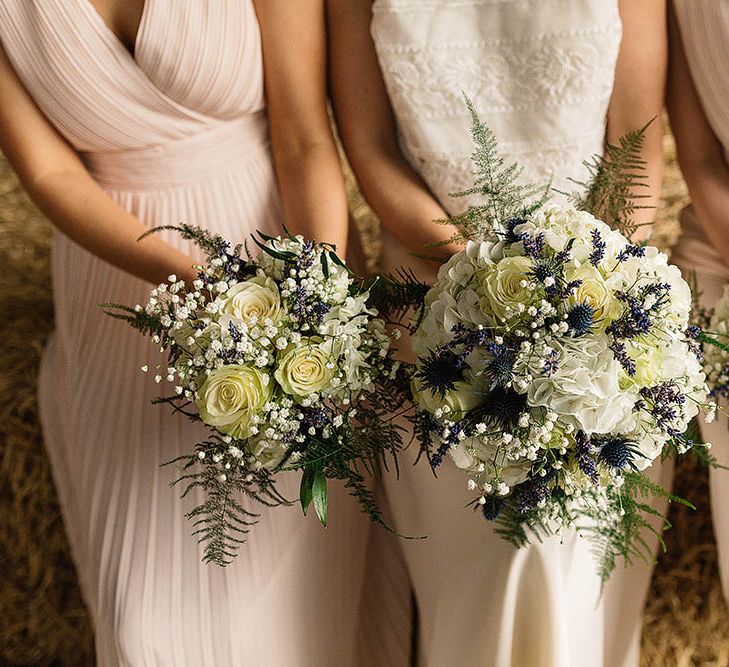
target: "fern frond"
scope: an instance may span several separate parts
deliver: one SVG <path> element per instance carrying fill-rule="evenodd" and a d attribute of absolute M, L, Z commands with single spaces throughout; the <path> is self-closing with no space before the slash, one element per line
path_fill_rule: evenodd
<path fill-rule="evenodd" d="M 150 315 L 145 310 L 139 310 L 122 304 L 108 303 L 103 303 L 98 306 L 107 316 L 127 322 L 133 328 L 145 335 L 162 335 L 165 330 L 158 318 Z"/>
<path fill-rule="evenodd" d="M 424 312 L 425 298 L 431 286 L 421 280 L 409 269 L 400 268 L 395 275 L 381 275 L 376 277 L 368 287 L 370 294 L 369 304 L 376 308 L 380 316 L 391 324 L 399 324 L 405 326 L 412 334 L 421 323 Z M 410 321 L 405 322 L 406 318 Z"/>
<path fill-rule="evenodd" d="M 523 170 L 517 163 L 507 164 L 501 153 L 495 136 L 491 129 L 481 121 L 471 100 L 464 95 L 471 118 L 471 133 L 475 146 L 472 156 L 475 180 L 474 186 L 463 191 L 452 193 L 452 197 L 468 197 L 477 195 L 484 200 L 481 204 L 471 206 L 462 214 L 446 219 L 435 221 L 441 224 L 454 225 L 458 231 L 451 240 L 461 241 L 485 239 L 504 229 L 508 220 L 527 216 L 545 204 L 551 191 L 551 183 L 539 185 L 520 182 Z"/>
<path fill-rule="evenodd" d="M 648 198 L 649 194 L 643 194 L 638 191 L 648 187 L 645 169 L 646 163 L 642 156 L 642 150 L 647 130 L 655 119 L 639 129 L 631 132 L 620 138 L 617 144 L 606 144 L 604 154 L 583 162 L 589 174 L 588 182 L 573 181 L 576 185 L 581 186 L 581 192 L 573 193 L 572 200 L 576 207 L 589 212 L 629 238 L 634 234 L 638 227 L 633 218 L 636 211 L 650 207 L 640 204 L 640 200 Z"/>
<path fill-rule="evenodd" d="M 199 488 L 205 499 L 186 514 L 187 518 L 192 522 L 193 529 L 192 533 L 200 543 L 204 545 L 203 562 L 226 566 L 235 558 L 238 547 L 245 542 L 247 533 L 259 520 L 261 514 L 245 507 L 239 498 L 246 498 L 253 504 L 268 508 L 291 503 L 275 489 L 272 473 L 264 469 L 252 470 L 246 464 L 237 469 L 222 471 L 208 455 L 203 461 L 197 454 L 180 457 L 164 465 L 178 465 L 182 472 L 171 484 L 182 487 L 182 498 L 190 497 Z M 210 453 L 225 444 L 215 436 L 209 440 L 199 444 L 196 448 L 198 452 Z"/>

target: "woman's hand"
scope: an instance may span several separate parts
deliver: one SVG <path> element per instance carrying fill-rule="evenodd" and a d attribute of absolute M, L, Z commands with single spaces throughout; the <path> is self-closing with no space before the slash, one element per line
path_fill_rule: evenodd
<path fill-rule="evenodd" d="M 286 225 L 291 233 L 299 233 L 308 238 L 336 245 L 340 256 L 345 257 L 348 239 L 348 210 L 341 168 L 327 108 L 326 57 L 326 28 L 324 0 L 256 0 L 255 4 L 262 33 L 266 94 L 274 160 L 281 191 Z"/>
<path fill-rule="evenodd" d="M 619 5 L 623 28 L 623 35 L 616 70 L 615 82 L 608 113 L 607 141 L 614 144 L 623 136 L 646 125 L 650 120 L 654 119 L 646 131 L 642 153 L 642 158 L 645 162 L 646 187 L 636 189 L 637 204 L 642 207 L 633 214 L 633 222 L 640 226 L 632 239 L 637 242 L 646 240 L 650 235 L 660 197 L 663 174 L 663 125 L 661 116 L 664 103 L 668 50 L 665 0 L 620 0 Z"/>
<path fill-rule="evenodd" d="M 94 181 L 73 149 L 51 125 L 30 97 L 15 73 L 4 52 L 0 46 L 0 148 L 16 171 L 24 187 L 45 215 L 63 232 L 88 251 L 115 266 L 154 284 L 164 281 L 173 273 L 186 280 L 194 279 L 193 260 L 154 235 L 138 241 L 139 237 L 147 231 L 140 221 L 114 202 Z"/>
<path fill-rule="evenodd" d="M 446 226 L 433 224 L 433 220 L 446 218 L 447 214 L 403 156 L 398 145 L 396 123 L 385 87 L 369 29 L 371 18 L 371 0 L 328 0 L 327 9 L 330 43 L 330 70 L 333 105 L 345 148 L 365 198 L 380 218 L 384 227 L 410 250 L 419 253 L 446 256 L 460 249 L 454 244 L 435 249 L 426 247 L 430 244 L 449 241 L 453 230 Z"/>

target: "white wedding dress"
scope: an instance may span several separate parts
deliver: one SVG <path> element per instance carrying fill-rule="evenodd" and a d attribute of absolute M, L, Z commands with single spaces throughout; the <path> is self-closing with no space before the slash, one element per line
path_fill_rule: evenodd
<path fill-rule="evenodd" d="M 571 533 L 519 551 L 498 537 L 483 516 L 464 507 L 471 498 L 463 473 L 447 460 L 434 478 L 427 465 L 409 466 L 410 460 L 402 462 L 400 479 L 385 480 L 383 495 L 397 529 L 407 535 L 428 535 L 426 540 L 395 540 L 378 533 L 369 555 L 371 572 L 363 621 L 362 664 L 405 665 L 410 660 L 427 666 L 546 667 L 626 667 L 637 664 L 642 606 L 650 577 L 650 567 L 638 565 L 631 570 L 617 570 L 601 603 L 595 564 L 587 542 Z M 524 165 L 524 180 L 546 182 L 553 175 L 555 187 L 569 192 L 577 187 L 569 179 L 585 179 L 583 160 L 602 152 L 609 103 L 622 31 L 617 0 L 375 0 L 371 29 L 381 68 L 398 124 L 403 151 L 449 214 L 460 212 L 468 202 L 448 194 L 472 185 L 470 122 L 462 94 L 469 95 L 482 119 L 495 131 L 503 153 Z M 388 272 L 406 263 L 426 278 L 434 269 L 411 257 L 393 237 L 386 238 L 383 268 Z M 417 620 L 415 634 L 411 633 L 411 598 Z"/>

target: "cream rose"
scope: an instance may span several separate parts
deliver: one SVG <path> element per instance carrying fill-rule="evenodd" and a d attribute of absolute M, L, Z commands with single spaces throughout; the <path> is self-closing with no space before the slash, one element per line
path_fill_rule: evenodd
<path fill-rule="evenodd" d="M 569 300 L 570 305 L 585 303 L 593 309 L 595 322 L 599 323 L 595 330 L 602 330 L 613 319 L 620 315 L 621 308 L 599 270 L 592 266 L 587 264 L 567 274 L 567 280 L 572 281 L 580 280 L 581 284 L 574 291 Z"/>
<path fill-rule="evenodd" d="M 636 372 L 633 376 L 629 376 L 627 373 L 623 372 L 621 380 L 621 386 L 626 387 L 634 384 L 640 387 L 651 387 L 657 385 L 664 380 L 664 376 L 663 367 L 664 361 L 663 357 L 664 349 L 658 346 L 634 344 L 629 349 L 629 355 L 634 360 Z"/>
<path fill-rule="evenodd" d="M 228 365 L 212 371 L 199 389 L 197 403 L 201 418 L 204 422 L 222 432 L 237 438 L 245 438 L 251 435 L 250 427 L 253 416 L 259 413 L 272 395 L 272 383 L 268 375 L 252 367 L 240 365 Z"/>
<path fill-rule="evenodd" d="M 479 294 L 484 314 L 493 313 L 500 323 L 501 318 L 506 318 L 507 307 L 516 307 L 520 302 L 527 306 L 535 300 L 535 294 L 521 285 L 522 281 L 529 279 L 527 274 L 532 270 L 532 262 L 528 257 L 520 256 L 503 258 L 498 264 L 478 271 L 480 282 Z"/>
<path fill-rule="evenodd" d="M 320 344 L 304 339 L 299 346 L 289 349 L 282 357 L 275 372 L 275 377 L 278 383 L 287 394 L 299 397 L 304 397 L 315 392 L 320 392 L 330 386 L 332 380 L 335 375 L 335 369 L 332 363 L 332 353 L 326 349 Z"/>
<path fill-rule="evenodd" d="M 280 295 L 275 283 L 271 278 L 256 277 L 231 287 L 220 299 L 220 315 L 229 316 L 248 324 L 265 321 L 267 319 L 277 322 L 280 318 L 282 311 Z"/>

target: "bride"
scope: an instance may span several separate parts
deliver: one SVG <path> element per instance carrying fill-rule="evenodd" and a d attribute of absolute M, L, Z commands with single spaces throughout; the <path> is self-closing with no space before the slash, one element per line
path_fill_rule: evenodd
<path fill-rule="evenodd" d="M 408 253 L 422 252 L 426 243 L 448 240 L 452 230 L 432 224 L 431 220 L 460 212 L 467 203 L 448 194 L 471 186 L 469 117 L 461 94 L 471 97 L 482 119 L 494 130 L 506 155 L 525 166 L 524 179 L 543 183 L 552 175 L 559 190 L 575 189 L 569 178 L 584 179 L 583 159 L 602 152 L 605 140 L 612 141 L 661 114 L 667 51 L 664 0 L 336 0 L 329 0 L 333 101 L 344 144 L 366 199 L 381 218 L 385 233 L 383 268 L 388 272 L 406 263 L 424 278 L 432 278 L 437 267 Z M 638 661 L 641 612 L 651 568 L 640 564 L 616 574 L 599 606 L 597 574 L 586 544 L 572 534 L 518 551 L 497 537 L 481 516 L 464 510 L 469 495 L 455 466 L 443 466 L 436 480 L 425 466 L 403 466 L 399 480 L 386 482 L 382 491 L 398 530 L 430 537 L 426 540 L 394 541 L 381 535 L 370 547 L 370 576 L 361 650 L 364 664 L 485 665 L 492 667 L 626 667 Z M 657 119 L 648 130 L 643 154 L 647 164 L 649 205 L 657 204 L 661 178 L 661 123 Z M 650 222 L 652 211 L 641 211 L 640 222 Z"/>

